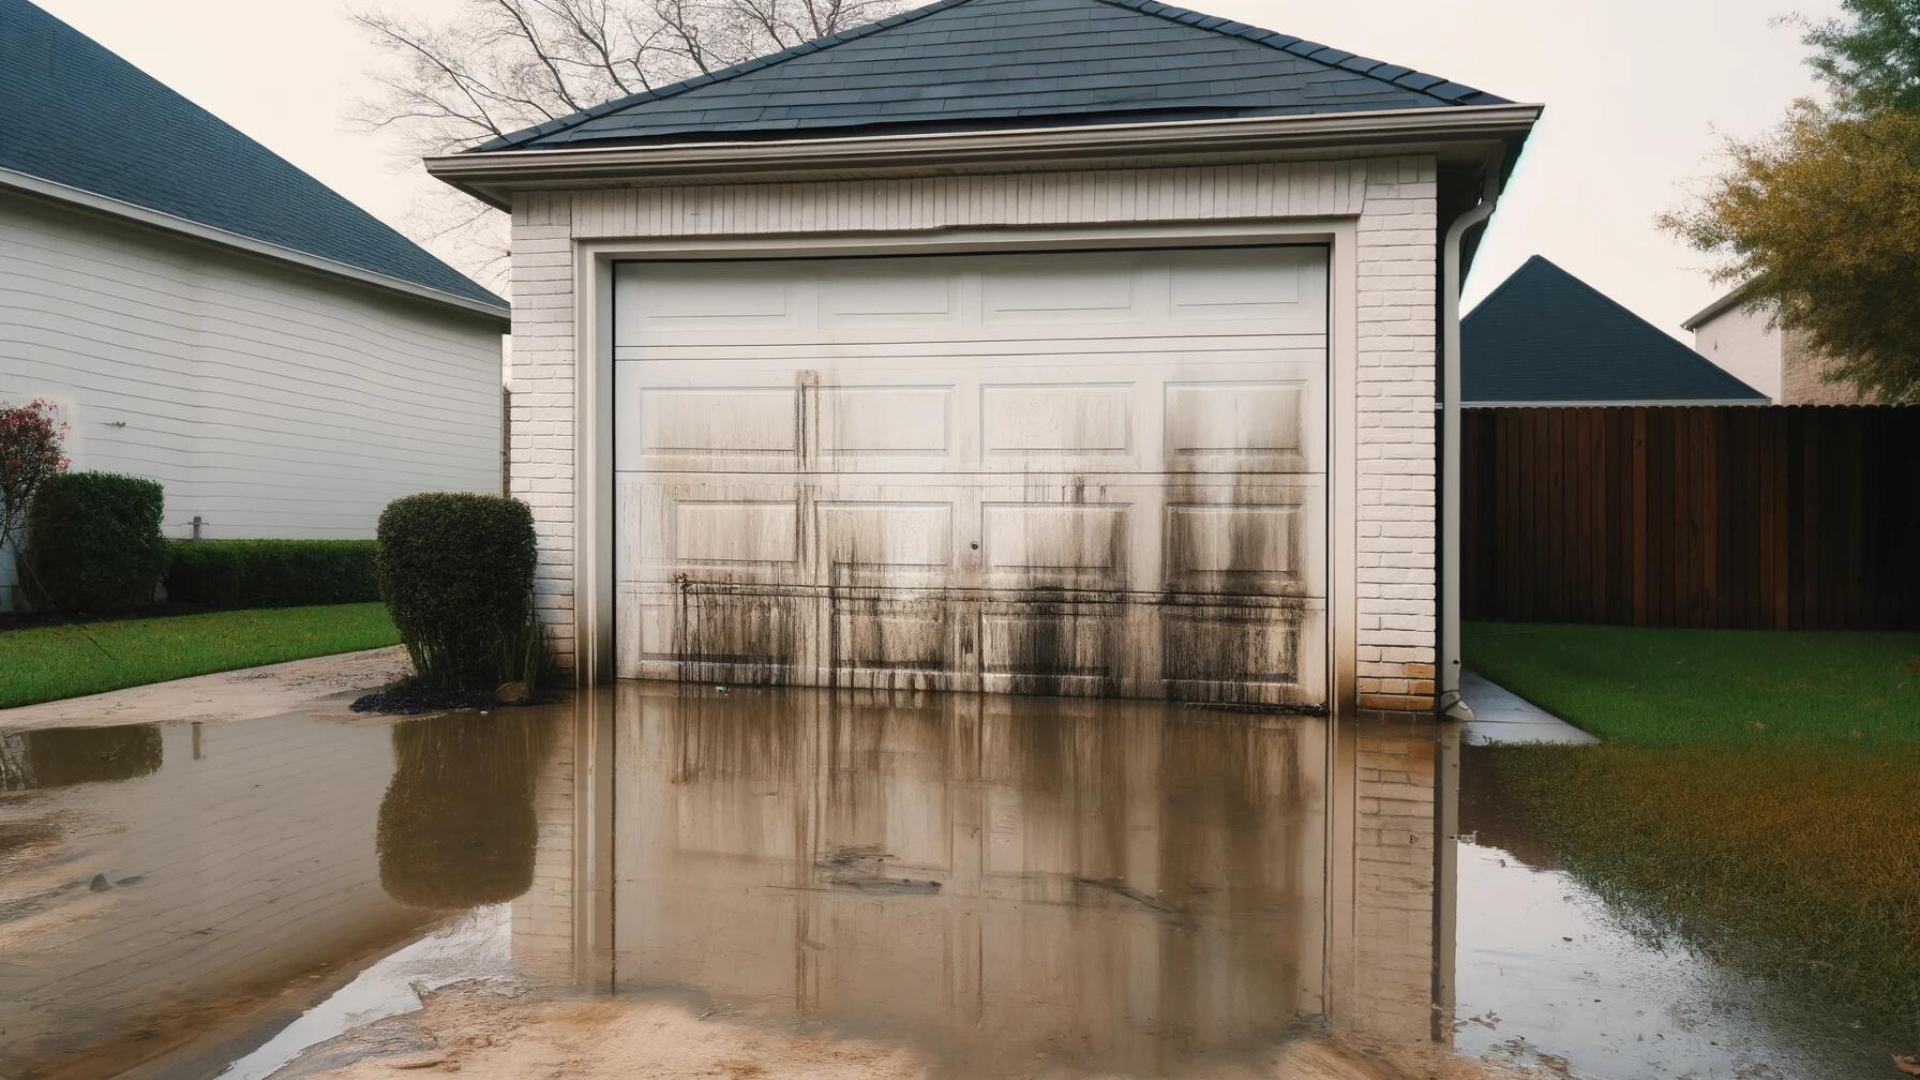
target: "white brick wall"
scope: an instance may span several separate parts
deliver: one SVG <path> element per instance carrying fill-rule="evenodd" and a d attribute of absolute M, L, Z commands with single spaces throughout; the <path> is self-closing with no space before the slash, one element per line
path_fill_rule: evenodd
<path fill-rule="evenodd" d="M 513 213 L 514 327 L 510 456 L 513 493 L 532 505 L 543 545 L 538 595 L 566 661 L 572 657 L 574 311 L 572 242 L 577 239 L 926 231 L 963 227 L 1341 217 L 1357 220 L 1359 447 L 1357 675 L 1362 707 L 1387 710 L 1430 709 L 1433 703 L 1436 544 L 1433 533 L 1436 256 L 1436 164 L 1430 156 L 1403 156 L 1361 160 L 771 184 L 636 188 L 522 194 Z"/>

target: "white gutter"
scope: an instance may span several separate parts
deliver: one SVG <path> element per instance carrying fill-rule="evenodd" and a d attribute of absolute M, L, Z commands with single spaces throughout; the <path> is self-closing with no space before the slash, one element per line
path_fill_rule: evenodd
<path fill-rule="evenodd" d="M 1489 219 L 1498 204 L 1505 147 L 1498 147 L 1488 155 L 1484 190 L 1480 203 L 1457 218 L 1449 228 L 1443 243 L 1442 321 L 1443 345 L 1441 480 L 1441 504 L 1440 627 L 1437 710 L 1444 719 L 1471 720 L 1472 712 L 1461 699 L 1460 621 L 1461 529 L 1461 428 L 1462 364 L 1460 339 L 1461 247 L 1465 232 Z"/>
<path fill-rule="evenodd" d="M 489 187 L 518 181 L 551 187 L 562 181 L 686 181 L 760 174 L 791 180 L 806 174 L 848 169 L 1019 166 L 1199 154 L 1231 154 L 1373 145 L 1440 143 L 1524 136 L 1541 113 L 1540 105 L 1508 104 L 1211 120 L 1088 125 L 949 133 L 787 138 L 765 140 L 469 152 L 424 159 L 428 173 L 499 207 L 507 201 Z"/>
<path fill-rule="evenodd" d="M 345 263 L 264 241 L 10 169 L 0 168 L 0 189 L 9 189 L 71 205 L 79 208 L 316 271 L 489 317 L 504 325 L 511 320 L 505 306 L 489 304 Z"/>

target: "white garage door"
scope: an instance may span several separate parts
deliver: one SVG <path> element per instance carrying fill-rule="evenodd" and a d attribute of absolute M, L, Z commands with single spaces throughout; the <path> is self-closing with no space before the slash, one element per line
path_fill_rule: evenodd
<path fill-rule="evenodd" d="M 621 677 L 1131 696 L 1323 707 L 1326 700 L 1326 251 L 1318 246 L 1195 250 L 620 264 L 615 289 L 616 629 Z"/>

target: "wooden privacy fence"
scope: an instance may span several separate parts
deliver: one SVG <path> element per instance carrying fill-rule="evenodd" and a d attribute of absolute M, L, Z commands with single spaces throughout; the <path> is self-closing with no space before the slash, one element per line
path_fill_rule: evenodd
<path fill-rule="evenodd" d="M 1920 629 L 1920 407 L 1794 407 L 1477 408 L 1463 411 L 1462 614 L 1468 619 L 1712 628 L 1839 629 Z"/>

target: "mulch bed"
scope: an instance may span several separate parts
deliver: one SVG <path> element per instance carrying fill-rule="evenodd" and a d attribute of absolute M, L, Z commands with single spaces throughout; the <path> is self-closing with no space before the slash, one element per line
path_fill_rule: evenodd
<path fill-rule="evenodd" d="M 391 715 L 413 715 L 464 710 L 487 710 L 549 704 L 560 699 L 551 692 L 535 695 L 531 700 L 509 704 L 501 702 L 492 691 L 455 691 L 427 688 L 416 685 L 410 677 L 356 699 L 349 708 L 356 713 Z"/>

